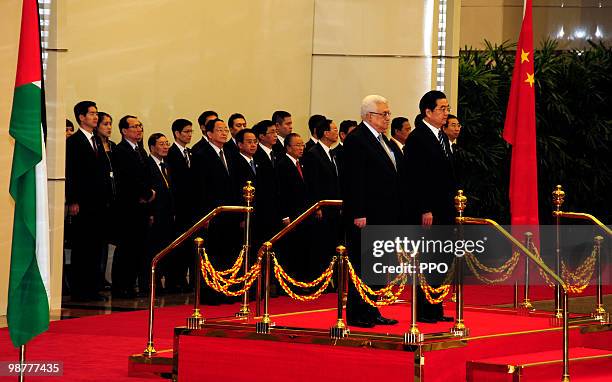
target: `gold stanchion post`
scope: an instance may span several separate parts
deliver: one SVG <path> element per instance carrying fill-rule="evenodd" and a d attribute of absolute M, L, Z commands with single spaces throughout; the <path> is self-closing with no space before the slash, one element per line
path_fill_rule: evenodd
<path fill-rule="evenodd" d="M 330 338 L 335 339 L 340 339 L 345 337 L 349 334 L 349 330 L 343 318 L 344 285 L 344 274 L 346 251 L 346 247 L 340 245 L 336 248 L 337 256 L 337 276 L 338 280 L 337 289 L 337 320 L 334 326 L 330 327 Z"/>
<path fill-rule="evenodd" d="M 450 328 L 450 333 L 456 336 L 461 336 L 461 337 L 469 335 L 469 329 L 465 326 L 463 312 L 464 314 L 463 277 L 463 257 L 457 257 L 455 260 L 455 272 L 456 308 L 456 313 L 455 324 Z M 467 205 L 467 197 L 463 194 L 463 190 L 458 190 L 457 195 L 454 199 L 455 207 L 458 213 L 458 217 L 456 218 L 456 222 L 459 226 L 460 235 L 462 235 L 463 213 Z"/>
<path fill-rule="evenodd" d="M 562 288 L 562 307 L 563 329 L 563 369 L 562 382 L 570 382 L 569 369 L 569 317 L 568 294 L 566 288 Z"/>
<path fill-rule="evenodd" d="M 244 266 L 244 274 L 246 275 L 249 270 L 250 236 L 251 211 L 247 210 L 245 214 L 244 240 L 243 253 L 244 258 L 243 262 Z M 252 181 L 247 181 L 246 185 L 243 188 L 243 196 L 246 203 L 247 207 L 251 207 L 254 198 L 255 192 Z M 250 315 L 249 302 L 249 291 L 245 290 L 243 297 L 242 305 L 240 309 L 236 314 L 236 317 L 246 317 Z M 245 280 L 245 286 L 248 281 L 249 280 Z"/>
<path fill-rule="evenodd" d="M 424 337 L 423 333 L 421 333 L 418 327 L 417 318 L 417 288 L 419 287 L 418 282 L 418 261 L 416 256 L 416 252 L 411 254 L 412 262 L 412 266 L 411 279 L 412 283 L 411 298 L 411 321 L 410 330 L 404 334 L 404 344 L 412 344 L 419 343 L 423 341 Z"/>
<path fill-rule="evenodd" d="M 155 277 L 156 265 L 157 263 L 155 258 L 154 258 L 151 265 L 150 282 L 150 297 L 149 304 L 148 327 L 148 340 L 143 355 L 149 357 L 153 356 L 156 352 L 154 345 L 153 339 L 154 311 L 154 307 L 156 287 Z"/>
<path fill-rule="evenodd" d="M 21 382 L 25 381 L 25 367 L 23 366 L 25 363 L 25 358 L 26 346 L 25 344 L 20 346 L 19 361 L 20 366 L 19 370 L 18 381 Z"/>
<path fill-rule="evenodd" d="M 524 296 L 523 300 L 520 305 L 521 308 L 528 311 L 532 311 L 536 309 L 534 309 L 529 297 L 529 258 L 525 256 L 525 271 L 524 292 Z M 525 233 L 525 247 L 531 250 L 532 246 L 532 239 L 533 235 L 530 231 Z"/>
<path fill-rule="evenodd" d="M 264 313 L 261 321 L 256 323 L 256 333 L 263 334 L 270 334 L 272 324 L 269 313 L 270 285 L 270 275 L 271 249 L 272 245 L 269 241 L 264 243 L 265 251 L 265 274 L 264 276 L 265 280 L 264 289 Z"/>
<path fill-rule="evenodd" d="M 603 305 L 602 292 L 602 277 L 601 254 L 601 245 L 603 240 L 603 236 L 596 236 L 594 239 L 594 248 L 597 253 L 596 262 L 597 260 L 597 276 L 596 299 L 596 306 L 592 316 L 595 319 L 605 323 L 608 321 L 609 317 Z"/>
<path fill-rule="evenodd" d="M 198 236 L 194 241 L 196 249 L 194 264 L 194 305 L 193 312 L 191 316 L 187 318 L 187 329 L 200 329 L 201 325 L 205 322 L 205 320 L 200 311 L 200 301 L 201 273 L 200 269 L 201 259 L 201 253 L 203 249 L 204 244 L 204 240 Z"/>
<path fill-rule="evenodd" d="M 560 268 L 561 260 L 560 237 L 560 211 L 561 207 L 564 202 L 565 193 L 562 189 L 562 185 L 557 185 L 552 194 L 553 198 L 553 204 L 555 208 L 553 215 L 555 218 L 556 228 L 555 271 L 557 275 L 561 275 Z M 554 319 L 563 319 L 562 308 L 562 293 L 561 286 L 557 283 L 554 288 L 555 292 L 555 312 Z"/>

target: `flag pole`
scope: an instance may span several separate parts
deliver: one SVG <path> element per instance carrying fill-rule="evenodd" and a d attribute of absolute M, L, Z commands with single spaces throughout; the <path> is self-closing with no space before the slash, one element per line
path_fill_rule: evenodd
<path fill-rule="evenodd" d="M 24 368 L 25 363 L 25 359 L 26 345 L 24 344 L 20 346 L 19 363 L 19 372 L 18 381 L 21 382 L 25 381 L 25 366 Z"/>

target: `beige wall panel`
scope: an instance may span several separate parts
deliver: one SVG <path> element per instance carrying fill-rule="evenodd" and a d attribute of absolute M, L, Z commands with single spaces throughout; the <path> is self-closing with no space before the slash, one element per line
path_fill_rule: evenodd
<path fill-rule="evenodd" d="M 537 47 L 545 38 L 559 38 L 559 47 L 563 49 L 578 48 L 585 45 L 585 38 L 597 39 L 596 32 L 599 28 L 602 38 L 608 42 L 612 40 L 612 5 L 607 2 L 601 2 L 602 6 L 599 6 L 600 1 L 564 1 L 564 7 L 559 6 L 562 1 L 533 1 L 534 41 Z M 484 39 L 498 44 L 506 40 L 516 42 L 520 31 L 523 9 L 523 1 L 463 1 L 461 12 L 461 47 L 470 46 L 477 48 L 482 48 Z M 559 33 L 563 27 L 563 35 Z"/>
<path fill-rule="evenodd" d="M 431 59 L 421 58 L 386 58 L 364 57 L 329 57 L 323 56 L 313 58 L 312 113 L 318 113 L 323 114 L 339 122 L 345 119 L 360 120 L 359 110 L 362 98 L 369 94 L 380 94 L 388 99 L 393 116 L 407 116 L 412 123 L 418 111 L 418 103 L 422 95 L 430 89 L 430 77 L 423 73 L 428 73 L 432 64 Z"/>
<path fill-rule="evenodd" d="M 128 113 L 139 115 L 145 126 L 145 137 L 156 130 L 170 134 L 170 124 L 176 117 L 188 118 L 197 124 L 197 116 L 206 109 L 215 109 L 225 120 L 232 112 L 243 112 L 251 125 L 264 118 L 269 118 L 276 108 L 286 109 L 295 115 L 296 127 L 305 125 L 308 111 L 311 67 L 313 0 L 238 0 L 223 2 L 214 1 L 138 0 L 113 0 L 97 3 L 93 8 L 91 2 L 71 0 L 65 6 L 68 17 L 64 47 L 69 49 L 66 59 L 66 110 L 73 120 L 71 108 L 78 100 L 91 99 L 97 101 L 99 109 L 113 114 L 116 126 L 120 117 Z M 115 127 L 113 138 L 118 141 L 120 135 Z M 201 138 L 198 132 L 193 139 Z"/>
<path fill-rule="evenodd" d="M 2 15 L 2 22 L 0 22 L 0 146 L 0 195 L 0 254 L 0 315 L 6 315 L 9 275 L 14 202 L 8 192 L 9 187 L 14 141 L 9 135 L 9 124 L 12 105 L 17 58 L 21 15 L 21 0 L 1 0 L 0 5 L 0 15 Z"/>
<path fill-rule="evenodd" d="M 425 48 L 423 36 L 426 26 L 424 15 L 427 4 L 433 4 L 433 0 L 422 1 L 384 0 L 375 1 L 367 0 L 315 0 L 315 22 L 313 52 L 317 54 L 344 54 L 415 55 L 430 54 L 429 46 Z"/>

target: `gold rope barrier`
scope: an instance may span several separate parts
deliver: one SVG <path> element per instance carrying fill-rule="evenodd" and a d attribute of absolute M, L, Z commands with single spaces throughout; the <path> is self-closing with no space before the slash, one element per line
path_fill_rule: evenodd
<path fill-rule="evenodd" d="M 473 254 L 468 252 L 466 255 L 466 263 L 474 275 L 482 282 L 488 284 L 492 284 L 504 282 L 511 276 L 519 262 L 520 256 L 520 252 L 514 252 L 512 256 L 502 266 L 495 268 L 489 267 L 481 263 Z M 480 273 L 478 269 L 491 273 L 504 273 L 499 278 L 495 279 L 487 278 Z"/>
<path fill-rule="evenodd" d="M 376 307 L 391 305 L 397 300 L 405 288 L 406 280 L 406 275 L 402 274 L 394 279 L 389 285 L 377 291 L 373 290 L 358 277 L 351 263 L 347 258 L 347 263 L 349 274 L 354 285 L 363 300 L 370 305 Z M 376 301 L 372 300 L 367 294 L 375 295 L 381 298 L 380 300 Z M 392 288 L 397 281 L 401 282 L 397 290 L 393 293 Z"/>
<path fill-rule="evenodd" d="M 202 247 L 201 254 L 201 271 L 204 279 L 207 284 L 216 291 L 233 297 L 246 293 L 257 278 L 261 270 L 262 255 L 260 250 L 257 260 L 246 274 L 240 277 L 236 277 L 236 274 L 240 268 L 241 263 L 240 256 L 239 257 L 232 268 L 224 271 L 216 271 L 211 263 L 205 250 Z M 244 282 L 244 286 L 239 291 L 231 291 L 228 289 L 232 286 Z M 231 273 L 230 278 L 224 278 L 223 276 Z M 242 250 L 241 254 L 245 254 Z"/>
<path fill-rule="evenodd" d="M 278 262 L 273 251 L 272 256 L 274 267 L 274 274 L 283 290 L 292 298 L 301 301 L 312 301 L 317 299 L 327 288 L 331 281 L 334 270 L 334 266 L 338 258 L 334 256 L 328 267 L 321 276 L 309 283 L 300 282 L 295 280 L 289 276 Z M 292 291 L 287 282 L 288 282 L 295 286 L 305 288 L 310 288 L 315 286 L 321 284 L 317 291 L 309 295 L 299 295 Z"/>

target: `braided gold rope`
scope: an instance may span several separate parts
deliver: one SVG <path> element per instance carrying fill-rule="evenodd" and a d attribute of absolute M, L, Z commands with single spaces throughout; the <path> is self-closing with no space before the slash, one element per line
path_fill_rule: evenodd
<path fill-rule="evenodd" d="M 502 265 L 496 268 L 487 266 L 479 261 L 477 257 L 470 252 L 466 252 L 466 257 L 470 259 L 475 266 L 479 269 L 491 273 L 501 273 L 507 271 L 510 269 L 509 273 L 511 274 L 516 266 L 521 255 L 517 252 L 514 252 L 512 256 Z"/>
<path fill-rule="evenodd" d="M 563 261 L 561 263 L 561 276 L 566 283 L 568 292 L 579 294 L 583 292 L 589 284 L 595 269 L 595 265 L 597 256 L 597 251 L 595 247 L 591 254 L 576 270 L 576 272 L 570 272 Z M 555 285 L 544 271 L 538 267 L 538 271 L 549 287 L 554 287 Z M 537 248 L 532 242 L 531 249 L 542 263 L 543 261 Z"/>
<path fill-rule="evenodd" d="M 376 307 L 384 306 L 392 304 L 399 298 L 405 287 L 405 283 L 406 277 L 403 273 L 399 279 L 401 283 L 397 290 L 394 293 L 391 288 L 395 285 L 391 284 L 377 291 L 373 290 L 358 277 L 350 261 L 347 258 L 346 262 L 352 282 L 363 300 L 370 305 Z M 379 296 L 380 300 L 376 301 L 372 300 L 367 294 Z M 397 276 L 394 281 L 398 280 Z"/>
<path fill-rule="evenodd" d="M 503 265 L 504 269 L 500 272 L 495 272 L 498 273 L 505 272 L 502 276 L 496 279 L 488 278 L 480 274 L 478 268 L 483 269 L 477 265 L 478 261 L 475 256 L 471 253 L 466 253 L 466 262 L 468 266 L 474 275 L 482 282 L 487 284 L 491 284 L 500 283 L 505 281 L 511 276 L 515 269 L 518 263 L 520 258 L 520 254 L 518 252 L 514 252 L 511 258 Z M 499 271 L 497 267 L 496 271 Z"/>
<path fill-rule="evenodd" d="M 274 256 L 274 273 L 282 289 L 292 298 L 299 301 L 312 301 L 319 298 L 320 296 L 327 288 L 332 279 L 333 269 L 336 260 L 335 256 L 327 270 L 317 279 L 320 282 L 304 283 L 296 282 L 288 276 L 280 266 Z M 313 286 L 318 284 L 323 281 L 317 291 L 309 295 L 299 295 L 292 291 L 286 281 L 289 281 L 295 284 L 309 285 Z M 292 281 L 288 280 L 287 278 L 291 279 Z"/>
<path fill-rule="evenodd" d="M 228 296 L 238 296 L 244 294 L 251 286 L 261 271 L 262 251 L 259 252 L 257 261 L 245 275 L 237 278 L 235 276 L 238 271 L 233 269 L 237 263 L 241 263 L 241 261 L 237 260 L 232 268 L 228 270 L 220 272 L 216 271 L 211 263 L 205 250 L 202 250 L 203 255 L 200 263 L 201 267 L 201 271 L 206 284 L 215 290 Z M 229 288 L 234 285 L 239 284 L 244 282 L 244 286 L 239 291 L 230 291 Z M 229 274 L 232 270 L 230 278 L 224 278 L 222 274 Z M 242 258 L 244 254 L 242 251 Z"/>
<path fill-rule="evenodd" d="M 274 252 L 271 253 L 274 265 L 274 270 L 275 274 L 279 274 L 282 278 L 286 280 L 291 284 L 297 287 L 306 288 L 310 288 L 320 284 L 324 280 L 330 278 L 333 274 L 334 265 L 336 262 L 336 257 L 333 257 L 330 263 L 325 271 L 316 279 L 312 281 L 307 283 L 298 281 L 289 276 L 283 268 L 279 263 L 276 257 Z M 279 278 L 279 276 L 276 277 Z"/>

